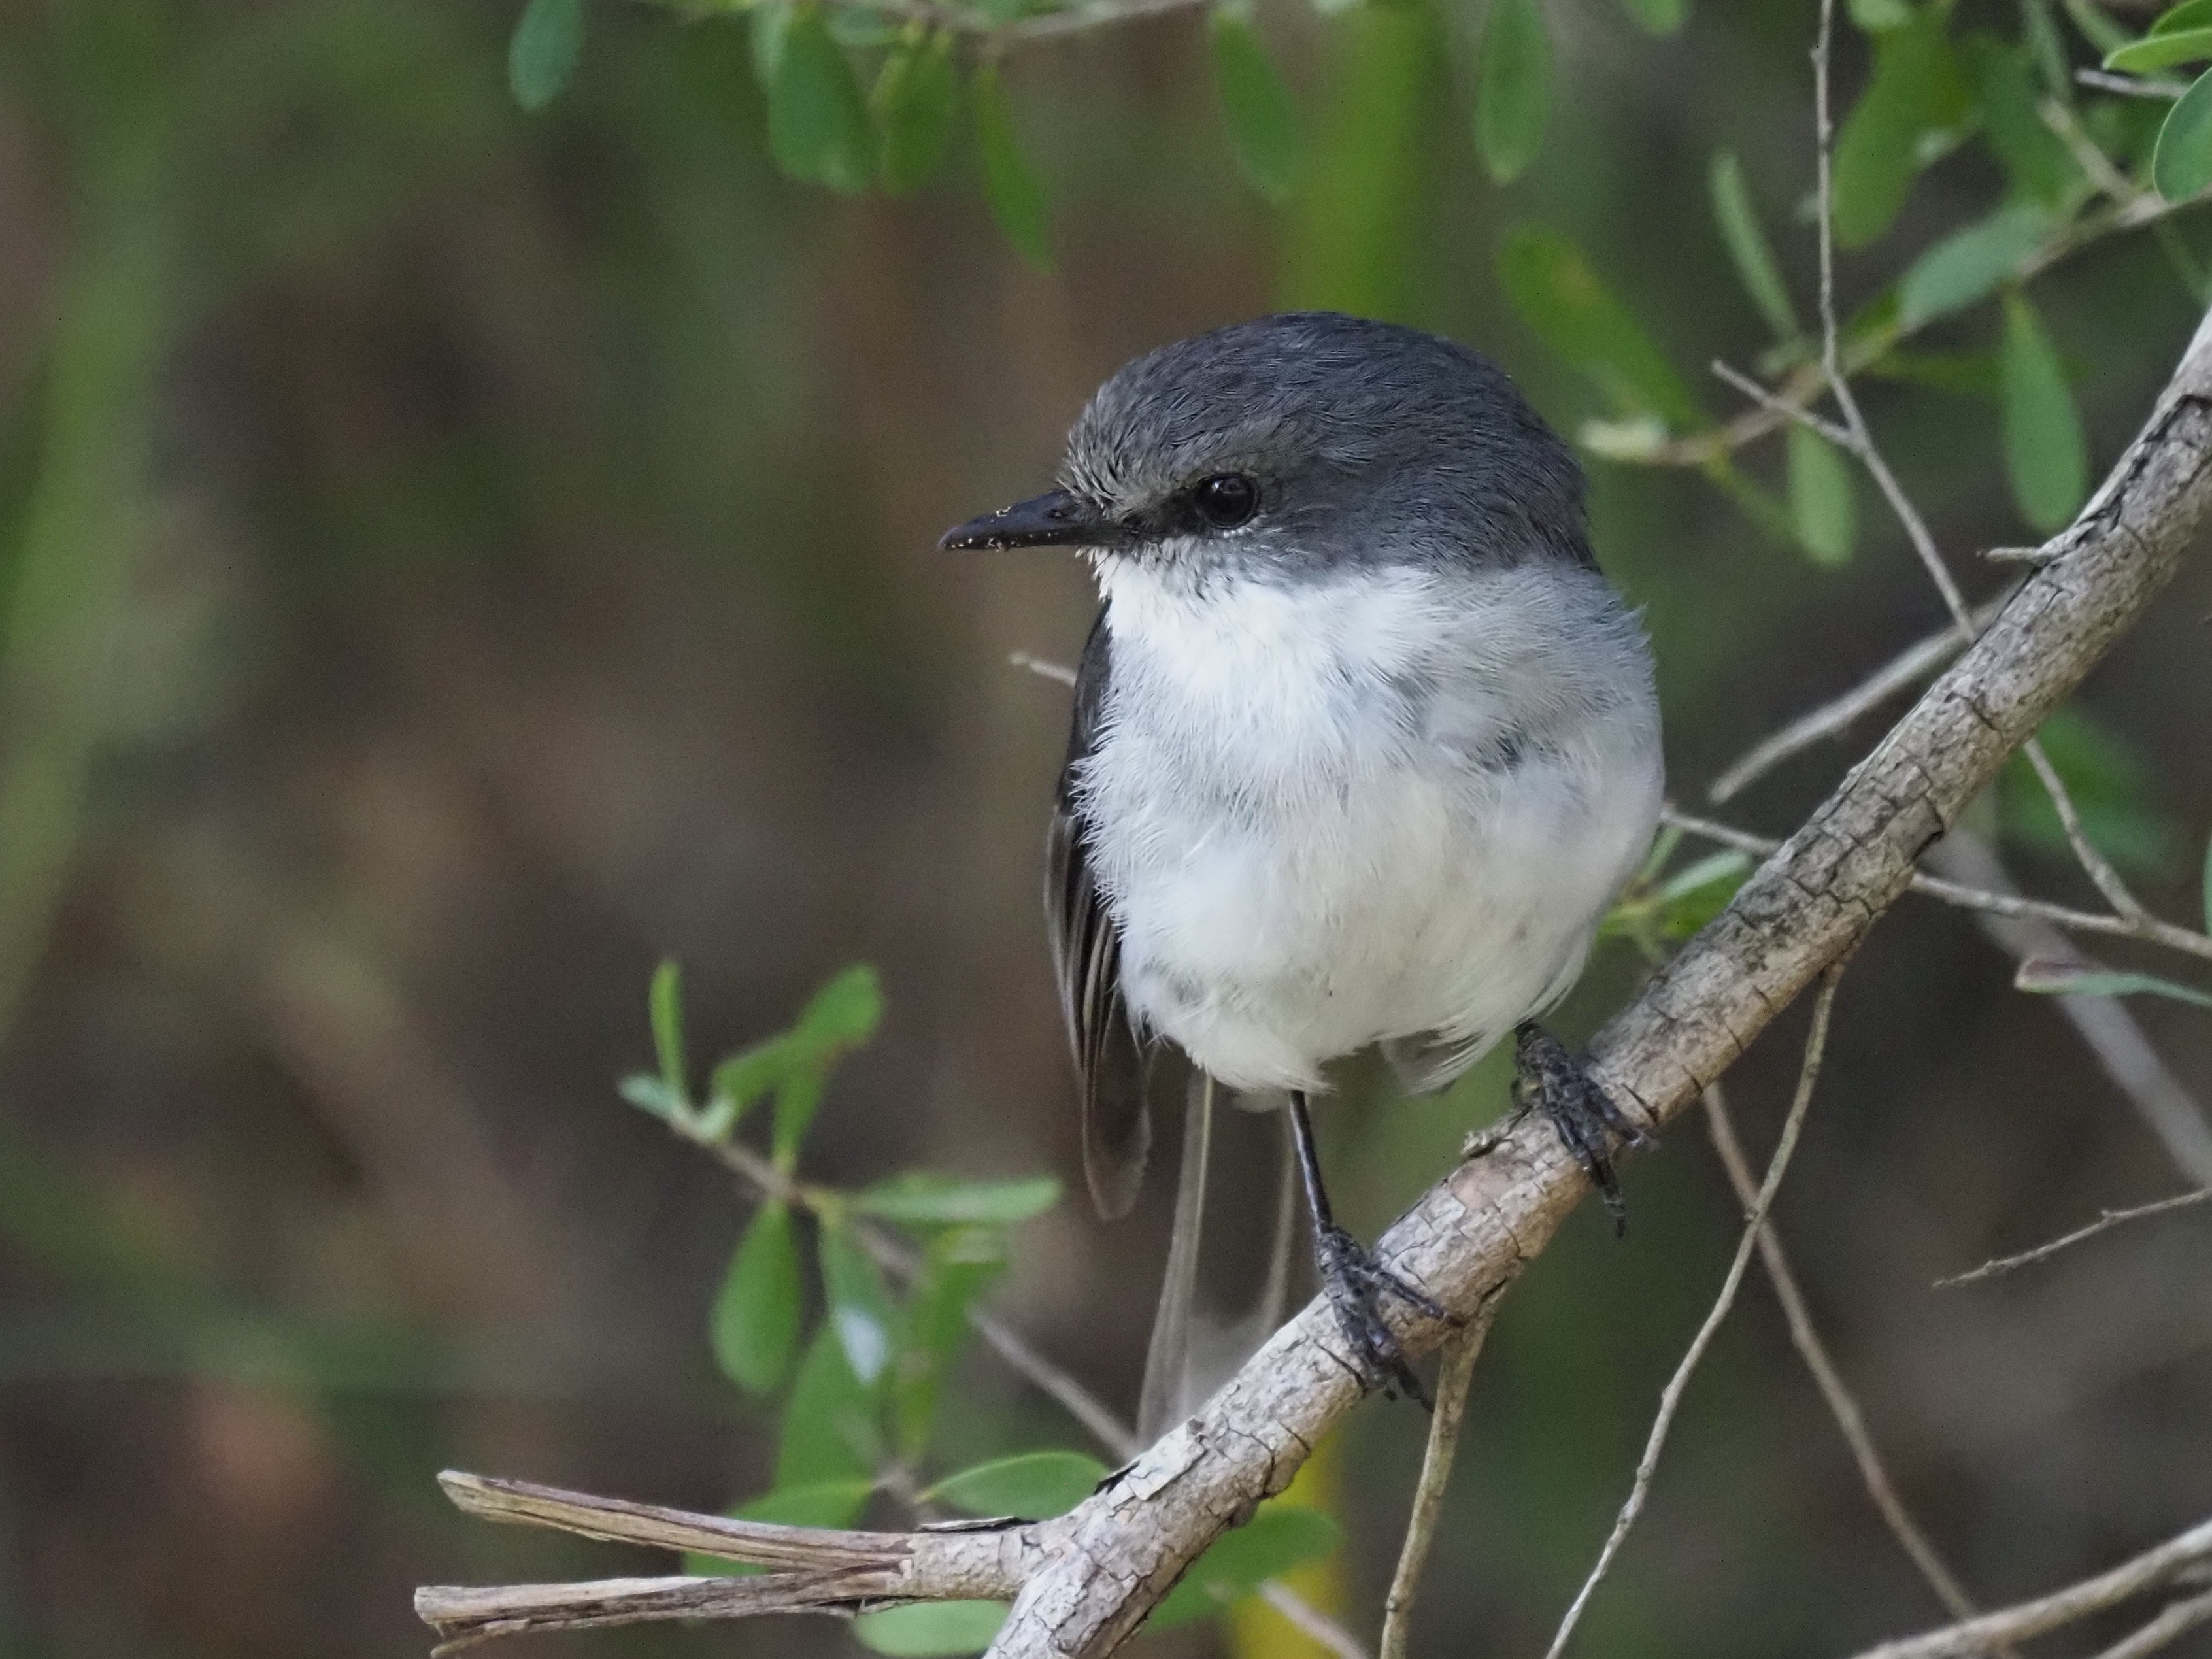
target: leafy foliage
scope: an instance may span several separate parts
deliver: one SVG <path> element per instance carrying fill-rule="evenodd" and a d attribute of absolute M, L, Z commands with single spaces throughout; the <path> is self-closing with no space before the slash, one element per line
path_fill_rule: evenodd
<path fill-rule="evenodd" d="M 925 1480 L 945 1377 L 963 1349 L 975 1300 L 1006 1263 L 1006 1231 L 1057 1204 L 1060 1183 L 1049 1177 L 980 1180 L 907 1170 L 849 1193 L 812 1185 L 798 1178 L 806 1135 L 839 1060 L 872 1036 L 882 1016 L 882 996 L 872 969 L 857 966 L 836 975 L 810 999 L 791 1027 L 716 1065 L 703 1103 L 693 1101 L 684 1041 L 682 976 L 672 963 L 654 974 L 647 1001 L 657 1070 L 622 1079 L 622 1097 L 694 1141 L 728 1148 L 732 1159 L 777 1184 L 748 1224 L 713 1305 L 709 1338 L 720 1368 L 741 1391 L 778 1413 L 773 1485 L 730 1512 L 744 1518 L 827 1528 L 851 1527 L 885 1493 L 985 1516 L 1039 1519 L 1066 1512 L 1091 1493 L 1108 1473 L 1099 1459 L 1066 1449 L 1019 1451 Z M 1334 1547 L 1334 1523 L 1309 1510 L 1264 1511 L 1252 1525 L 1219 1541 L 1156 1618 L 1176 1622 L 1231 1607 L 1285 1567 Z M 895 1656 L 981 1653 L 1005 1618 L 1001 1603 L 977 1601 L 919 1605 L 860 1615 L 854 1634 L 873 1650 Z M 774 1099 L 768 1157 L 734 1139 L 752 1103 Z M 695 1555 L 685 1568 L 693 1573 L 745 1574 L 753 1567 Z M 811 1221 L 815 1272 L 810 1295 L 801 1221 Z M 809 1300 L 823 1310 L 809 1329 Z"/>

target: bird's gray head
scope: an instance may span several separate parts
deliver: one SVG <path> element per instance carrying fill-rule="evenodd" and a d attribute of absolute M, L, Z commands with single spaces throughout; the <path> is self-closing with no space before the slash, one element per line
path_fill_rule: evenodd
<path fill-rule="evenodd" d="M 1378 565 L 1469 568 L 1554 560 L 1588 565 L 1581 469 L 1571 453 L 1495 363 L 1458 343 L 1417 331 L 1327 312 L 1270 316 L 1182 340 L 1132 361 L 1101 387 L 1071 432 L 1059 490 L 954 528 L 944 547 L 1076 546 L 1102 556 L 1182 566 L 1199 580 L 1215 573 L 1280 578 Z"/>

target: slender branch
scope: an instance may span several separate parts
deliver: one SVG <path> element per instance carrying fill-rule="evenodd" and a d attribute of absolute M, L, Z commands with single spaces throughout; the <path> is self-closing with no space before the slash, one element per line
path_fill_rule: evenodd
<path fill-rule="evenodd" d="M 1688 1383 L 1735 1298 L 1752 1254 L 1800 1137 L 1821 1067 L 1833 1003 L 1844 965 L 1840 962 L 1826 969 L 1815 1000 L 1796 1093 L 1765 1177 L 1748 1209 L 1746 1225 L 1718 1296 L 1662 1394 L 1660 1406 L 1627 1498 L 1585 1582 L 1566 1611 L 1545 1657 L 1559 1659 L 1585 1609 L 1645 1504 L 1656 1467 Z"/>
<path fill-rule="evenodd" d="M 2055 1593 L 1918 1636 L 1884 1644 L 1862 1652 L 1856 1659 L 1968 1659 L 1999 1644 L 2024 1641 L 2075 1622 L 2174 1580 L 2189 1569 L 2212 1558 L 2211 1519 L 2108 1571 Z"/>
<path fill-rule="evenodd" d="M 2212 1200 L 2212 1188 L 2199 1188 L 2145 1204 L 2117 1210 L 2101 1208 L 2098 1219 L 2027 1251 L 1989 1261 L 1972 1271 L 1933 1280 L 1934 1288 L 1951 1288 L 1990 1279 L 2046 1260 L 2072 1246 L 2126 1223 L 2188 1207 Z"/>
<path fill-rule="evenodd" d="M 2046 922 L 2061 928 L 2142 940 L 2212 961 L 2212 938 L 2149 918 L 2138 921 L 1976 886 L 1916 871 L 1906 890 L 1952 905 L 2008 918 Z M 1680 811 L 1670 805 L 1662 809 L 1661 823 L 1759 858 L 1774 854 L 1784 843 L 1717 821 Z M 1931 849 L 1930 857 L 1941 854 L 1941 848 Z"/>
<path fill-rule="evenodd" d="M 1785 760 L 1825 739 L 1842 733 L 1865 714 L 1927 678 L 1964 648 L 1965 641 L 1955 627 L 1948 627 L 1916 642 L 1850 690 L 1798 718 L 1751 748 L 1709 786 L 1706 798 L 1716 805 L 1723 804 Z M 2009 591 L 1976 607 L 1969 616 L 1977 635 L 2011 598 Z"/>
<path fill-rule="evenodd" d="M 2093 1659 L 2141 1659 L 2170 1644 L 2176 1638 L 2212 1620 L 2212 1591 L 2197 1596 L 2172 1602 L 2150 1621 L 2118 1643 L 2101 1651 Z"/>
<path fill-rule="evenodd" d="M 1458 1443 L 1467 1397 L 1477 1361 L 1502 1297 L 1486 1303 L 1469 1325 L 1445 1345 L 1436 1389 L 1436 1401 L 1421 1468 L 1397 1565 L 1386 1599 L 1376 1659 L 1405 1659 L 1409 1650 L 1412 1610 L 1433 1540 Z"/>
<path fill-rule="evenodd" d="M 1979 1609 L 1902 1501 L 1873 1440 L 1859 1403 L 1842 1376 L 1811 1318 L 1809 1308 L 1772 1223 L 1761 1226 L 1758 1237 L 1762 1264 L 1784 1312 L 1790 1337 L 1852 1454 L 1864 1488 L 1904 1552 L 1926 1579 L 1940 1602 L 1956 1619 L 1974 1617 Z M 1703 1091 L 1708 1126 L 1716 1150 L 1740 1202 L 1750 1208 L 1757 1189 L 1717 1082 Z"/>
<path fill-rule="evenodd" d="M 2038 738 L 2032 738 L 2021 746 L 2053 805 L 2076 860 L 2114 910 L 2128 921 L 2140 924 L 2148 919 L 2144 909 L 2114 869 L 2088 838 L 2070 793 Z"/>
<path fill-rule="evenodd" d="M 2170 101 L 2178 100 L 2186 89 L 2185 86 L 2162 82 L 2154 82 L 2090 68 L 2079 68 L 2075 70 L 2075 79 L 2078 84 L 2119 95 Z"/>

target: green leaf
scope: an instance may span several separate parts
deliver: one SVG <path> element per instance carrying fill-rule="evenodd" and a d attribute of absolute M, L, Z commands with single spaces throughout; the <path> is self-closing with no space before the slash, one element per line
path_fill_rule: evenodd
<path fill-rule="evenodd" d="M 1913 20 L 1913 12 L 1907 0 L 1849 0 L 1848 13 L 1852 23 L 1863 33 L 1876 33 L 1908 26 Z"/>
<path fill-rule="evenodd" d="M 786 1405 L 779 1439 L 774 1482 L 778 1489 L 872 1476 L 880 1452 L 871 1395 L 854 1373 L 836 1334 L 824 1325 L 810 1341 Z"/>
<path fill-rule="evenodd" d="M 2038 96 L 2021 54 L 2008 44 L 1989 36 L 1976 36 L 1966 43 L 1966 62 L 1972 77 L 1984 136 L 2017 192 L 2054 211 L 2062 210 L 2085 191 L 2087 181 L 2066 144 L 2041 117 Z"/>
<path fill-rule="evenodd" d="M 783 55 L 783 50 L 797 8 L 787 0 L 761 0 L 751 9 L 750 48 L 755 80 L 763 94 L 772 95 Z"/>
<path fill-rule="evenodd" d="M 687 1105 L 690 1098 L 683 1026 L 681 970 L 678 963 L 665 959 L 656 969 L 649 990 L 649 1018 L 661 1081 L 667 1094 Z"/>
<path fill-rule="evenodd" d="M 2182 0 L 2182 3 L 2172 6 L 2153 21 L 2148 33 L 2154 37 L 2189 30 L 2212 27 L 2212 0 Z"/>
<path fill-rule="evenodd" d="M 2134 994 L 2148 994 L 2212 1009 L 2212 993 L 2144 973 L 2112 970 L 2084 960 L 2031 957 L 2021 963 L 2014 980 L 2015 989 L 2044 994 L 2118 997 Z"/>
<path fill-rule="evenodd" d="M 980 146 L 987 202 L 1002 232 L 1027 262 L 1038 270 L 1050 270 L 1053 262 L 1048 202 L 1043 185 L 1018 145 L 1011 104 L 995 63 L 987 62 L 977 68 L 971 87 L 976 131 Z"/>
<path fill-rule="evenodd" d="M 732 1518 L 787 1525 L 840 1529 L 849 1528 L 862 1515 L 875 1487 L 872 1480 L 854 1478 L 773 1491 L 729 1512 Z M 682 1571 L 688 1576 L 751 1576 L 767 1569 L 688 1551 Z"/>
<path fill-rule="evenodd" d="M 1733 152 L 1724 149 L 1715 151 L 1708 173 L 1713 211 L 1724 243 L 1741 283 L 1778 340 L 1787 342 L 1801 337 L 1803 329 L 1778 269 L 1771 247 L 1751 199 L 1740 161 Z"/>
<path fill-rule="evenodd" d="M 2033 203 L 2016 202 L 1948 234 L 1923 252 L 1907 270 L 1899 285 L 1899 327 L 1909 330 L 1971 306 L 1993 292 L 2043 241 L 2053 228 L 2049 214 Z"/>
<path fill-rule="evenodd" d="M 828 1077 L 842 1054 L 866 1042 L 880 1020 L 883 1000 L 874 969 L 863 964 L 846 969 L 821 988 L 804 1009 L 793 1030 L 776 1042 L 771 1053 L 753 1052 L 750 1073 L 732 1082 L 750 1087 L 761 1076 L 773 1073 L 775 1100 L 772 1139 L 772 1153 L 780 1168 L 794 1168 L 805 1137 L 819 1107 Z"/>
<path fill-rule="evenodd" d="M 1719 915 L 1749 877 L 1753 861 L 1741 851 L 1729 850 L 1712 854 L 1687 866 L 1668 880 L 1656 892 L 1657 931 L 1661 938 L 1675 940 L 1687 939 Z"/>
<path fill-rule="evenodd" d="M 529 0 L 511 37 L 508 56 L 508 77 L 511 94 L 524 110 L 533 112 L 544 107 L 569 83 L 580 57 L 584 28 L 583 0 Z"/>
<path fill-rule="evenodd" d="M 1687 20 L 1689 9 L 1688 0 L 1622 0 L 1623 6 L 1633 21 L 1648 33 L 1662 37 L 1675 33 Z"/>
<path fill-rule="evenodd" d="M 716 1126 L 721 1133 L 726 1133 L 750 1106 L 778 1085 L 788 1069 L 789 1055 L 783 1040 L 778 1037 L 727 1058 L 717 1066 L 710 1077 L 709 1110 L 720 1120 Z"/>
<path fill-rule="evenodd" d="M 855 1376 L 865 1386 L 872 1387 L 887 1369 L 895 1352 L 897 1322 L 891 1299 L 876 1265 L 842 1228 L 824 1225 L 818 1237 L 818 1249 L 831 1323 Z"/>
<path fill-rule="evenodd" d="M 850 1626 L 855 1638 L 872 1650 L 899 1659 L 938 1659 L 984 1652 L 995 1638 L 1008 1613 L 1008 1603 L 986 1601 L 951 1601 L 912 1604 L 856 1616 Z"/>
<path fill-rule="evenodd" d="M 874 173 L 874 147 L 866 107 L 849 57 L 831 34 L 818 8 L 808 4 L 794 10 L 784 32 L 769 93 L 769 120 L 771 149 L 777 164 L 789 177 L 847 193 L 865 191 Z"/>
<path fill-rule="evenodd" d="M 1838 244 L 1847 248 L 1864 247 L 1884 234 L 1901 210 L 1920 166 L 1920 144 L 1924 134 L 1953 125 L 1967 112 L 1966 90 L 1944 31 L 1946 19 L 1933 7 L 1908 24 L 1875 35 L 1875 64 L 1869 85 L 1841 128 L 1835 149 L 1832 188 L 1833 230 Z"/>
<path fill-rule="evenodd" d="M 1224 6 L 1212 11 L 1210 25 L 1216 83 L 1236 160 L 1246 180 L 1267 201 L 1281 204 L 1293 193 L 1303 167 L 1303 138 L 1296 107 L 1255 27 L 1246 13 Z"/>
<path fill-rule="evenodd" d="M 1047 1212 L 1060 1200 L 1061 1188 L 1056 1178 L 1047 1176 L 999 1181 L 965 1181 L 924 1171 L 908 1171 L 854 1194 L 850 1206 L 855 1212 L 898 1222 L 925 1224 L 1013 1224 Z"/>
<path fill-rule="evenodd" d="M 936 174 L 949 150 L 957 112 L 958 78 L 953 54 L 954 39 L 949 31 L 936 31 L 900 42 L 886 56 L 872 94 L 872 109 L 879 137 L 879 176 L 887 192 L 902 196 L 920 188 Z"/>
<path fill-rule="evenodd" d="M 1329 1516 L 1314 1509 L 1265 1504 L 1249 1524 L 1224 1535 L 1203 1554 L 1154 1612 L 1146 1627 L 1156 1632 L 1208 1615 L 1242 1599 L 1266 1582 L 1304 1561 L 1330 1553 L 1341 1542 L 1341 1529 Z"/>
<path fill-rule="evenodd" d="M 681 1121 L 689 1115 L 689 1107 L 683 1100 L 671 1092 L 661 1078 L 649 1074 L 639 1073 L 625 1077 L 617 1083 L 618 1094 L 627 1102 L 664 1121 L 673 1123 Z"/>
<path fill-rule="evenodd" d="M 740 1387 L 757 1396 L 772 1391 L 787 1372 L 798 1338 L 801 1291 L 795 1241 L 788 1208 L 780 1201 L 764 1204 L 746 1230 L 714 1305 L 709 1329 L 714 1352 L 723 1372 Z"/>
<path fill-rule="evenodd" d="M 922 1496 L 977 1515 L 1040 1521 L 1066 1513 L 1091 1494 L 1109 1471 L 1097 1459 L 1073 1451 L 1041 1451 L 1011 1456 L 981 1464 L 945 1478 Z"/>
<path fill-rule="evenodd" d="M 1696 400 L 1640 325 L 1601 283 L 1575 245 L 1563 234 L 1545 228 L 1524 225 L 1508 233 L 1497 258 L 1498 277 L 1517 315 L 1556 353 L 1593 379 L 1620 416 L 1654 416 L 1678 432 L 1701 425 L 1704 416 Z"/>
<path fill-rule="evenodd" d="M 1474 129 L 1476 148 L 1492 178 L 1502 185 L 1517 178 L 1538 152 L 1549 110 L 1550 51 L 1538 0 L 1492 0 L 1477 56 Z"/>
<path fill-rule="evenodd" d="M 1855 489 L 1851 466 L 1848 459 L 1823 437 L 1794 422 L 1788 430 L 1787 472 L 1790 517 L 1799 544 L 1815 563 L 1831 569 L 1849 562 L 1854 550 L 1856 527 Z"/>
<path fill-rule="evenodd" d="M 1003 1236 L 993 1228 L 958 1227 L 936 1232 L 928 1241 L 921 1274 L 904 1307 L 905 1339 L 898 1355 L 892 1385 L 892 1411 L 899 1450 L 909 1461 L 919 1460 L 927 1448 L 944 1382 L 969 1333 L 969 1312 L 976 1297 L 1006 1266 Z"/>
<path fill-rule="evenodd" d="M 873 967 L 858 963 L 840 972 L 818 990 L 803 1010 L 794 1032 L 818 1054 L 831 1057 L 866 1043 L 872 1037 L 882 1018 L 883 1000 L 878 978 Z"/>
<path fill-rule="evenodd" d="M 2120 734 L 2074 705 L 2051 714 L 2037 732 L 2046 755 L 2069 791 L 2088 840 L 2122 872 L 2158 880 L 2170 874 L 2184 845 L 2179 828 L 2156 807 L 2153 796 L 2153 771 L 2146 757 Z M 2014 756 L 2000 775 L 1996 796 L 2002 833 L 2054 860 L 2071 862 L 2072 851 L 2049 796 L 2025 756 Z"/>
<path fill-rule="evenodd" d="M 2043 533 L 2053 532 L 2069 522 L 2086 496 L 2087 466 L 2087 444 L 2060 361 L 2026 298 L 2014 293 L 2007 296 L 2001 370 L 2003 448 L 2014 499 L 2027 521 Z"/>
<path fill-rule="evenodd" d="M 2179 202 L 2189 199 L 2212 185 L 2212 70 L 2197 78 L 2166 115 L 2158 134 L 2152 169 L 2153 182 L 2160 195 L 2169 201 Z"/>
<path fill-rule="evenodd" d="M 2103 61 L 2105 69 L 2126 73 L 2145 73 L 2212 58 L 2212 27 L 2197 27 L 2163 33 L 2160 32 L 2110 52 Z"/>

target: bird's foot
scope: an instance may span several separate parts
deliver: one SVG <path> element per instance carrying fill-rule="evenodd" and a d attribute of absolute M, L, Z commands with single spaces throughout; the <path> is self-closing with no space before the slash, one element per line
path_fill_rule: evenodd
<path fill-rule="evenodd" d="M 1617 1133 L 1626 1146 L 1641 1149 L 1656 1146 L 1656 1139 L 1629 1117 L 1559 1042 L 1531 1020 L 1517 1027 L 1514 1097 L 1518 1110 L 1540 1109 L 1601 1194 L 1617 1236 L 1626 1231 L 1625 1206 L 1612 1164 L 1610 1136 Z"/>
<path fill-rule="evenodd" d="M 1393 1400 L 1401 1393 L 1431 1410 L 1430 1398 L 1381 1312 L 1381 1297 L 1392 1295 L 1431 1319 L 1449 1321 L 1451 1316 L 1431 1297 L 1386 1267 L 1343 1229 L 1332 1224 L 1317 1230 L 1316 1261 L 1322 1287 L 1351 1348 L 1353 1362 L 1366 1386 L 1378 1386 Z"/>

